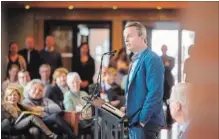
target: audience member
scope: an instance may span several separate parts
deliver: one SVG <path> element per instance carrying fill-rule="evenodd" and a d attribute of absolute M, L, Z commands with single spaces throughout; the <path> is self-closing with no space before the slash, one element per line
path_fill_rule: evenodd
<path fill-rule="evenodd" d="M 56 69 L 60 67 L 62 67 L 62 58 L 60 53 L 55 50 L 55 41 L 53 36 L 47 36 L 46 39 L 46 45 L 45 49 L 41 50 L 40 55 L 40 56 L 42 60 L 43 64 L 48 64 L 51 66 L 52 74 L 55 70 Z"/>
<path fill-rule="evenodd" d="M 190 121 L 188 113 L 188 103 L 189 105 L 188 97 L 188 93 L 190 93 L 191 87 L 192 86 L 188 83 L 180 83 L 172 87 L 172 90 L 170 98 L 168 101 L 168 102 L 170 106 L 170 111 L 172 116 L 180 126 L 180 129 L 178 137 L 180 139 L 186 139 L 186 134 L 190 124 Z"/>
<path fill-rule="evenodd" d="M 118 86 L 115 82 L 115 78 L 117 73 L 116 74 L 116 69 L 112 68 L 108 68 L 106 72 L 106 74 L 103 80 L 103 84 L 101 84 L 103 89 L 100 95 L 102 99 L 106 99 L 104 100 L 108 102 L 112 105 L 118 108 L 119 108 L 125 104 L 125 97 L 121 95 L 123 95 L 124 94 L 122 90 L 119 85 Z"/>
<path fill-rule="evenodd" d="M 39 67 L 41 64 L 40 55 L 38 51 L 34 48 L 34 39 L 31 37 L 27 37 L 26 40 L 26 48 L 23 49 L 19 51 L 19 54 L 23 56 L 27 64 L 27 70 L 29 71 L 31 79 L 39 78 L 39 74 L 38 71 Z"/>
<path fill-rule="evenodd" d="M 18 88 L 12 87 L 9 86 L 6 90 L 5 93 L 4 101 L 2 105 L 2 118 L 1 129 L 3 133 L 10 134 L 14 134 L 19 133 L 17 134 L 22 134 L 28 131 L 31 127 L 31 126 L 35 126 L 39 128 L 42 132 L 50 138 L 55 139 L 57 139 L 57 135 L 55 134 L 51 131 L 50 130 L 38 116 L 40 116 L 40 113 L 35 113 L 31 112 L 31 107 L 26 106 L 20 103 L 22 97 Z M 34 134 L 33 137 L 35 139 L 35 138 L 38 139 L 39 137 L 39 135 Z M 22 114 L 27 113 L 28 112 L 31 114 L 25 114 L 23 117 Z"/>
<path fill-rule="evenodd" d="M 113 57 L 110 59 L 110 63 L 109 65 L 110 67 L 114 67 L 117 71 L 118 72 L 115 79 L 115 84 L 116 82 L 119 86 L 121 84 L 123 76 L 127 74 L 128 72 L 129 65 L 130 61 L 129 57 L 126 52 L 126 48 L 122 48 L 118 53 L 118 55 Z"/>
<path fill-rule="evenodd" d="M 14 64 L 19 65 L 17 66 L 21 69 L 25 69 L 25 70 L 27 69 L 25 59 L 19 54 L 18 53 L 18 48 L 19 50 L 17 43 L 13 42 L 12 41 L 9 45 L 9 51 L 7 59 L 7 69 L 6 73 L 8 76 L 8 72 L 11 66 L 12 65 Z"/>
<path fill-rule="evenodd" d="M 13 64 L 12 66 L 11 64 L 10 70 L 9 68 L 7 79 L 3 82 L 2 86 L 2 90 L 4 93 L 5 90 L 9 85 L 18 84 L 18 75 L 19 67 L 17 65 Z"/>
<path fill-rule="evenodd" d="M 45 87 L 44 96 L 49 93 L 47 93 L 48 91 L 48 89 L 52 87 L 50 79 L 51 73 L 51 68 L 49 64 L 42 64 L 39 69 L 39 72 L 41 81 Z"/>
<path fill-rule="evenodd" d="M 64 101 L 64 94 L 69 91 L 66 81 L 66 77 L 68 73 L 67 69 L 63 68 L 59 68 L 57 69 L 56 69 L 53 75 L 53 79 L 54 85 L 55 86 L 47 88 L 46 92 L 45 93 L 45 97 L 47 97 L 54 101 L 55 103 L 59 105 L 62 110 L 64 110 L 63 99 Z"/>
<path fill-rule="evenodd" d="M 83 100 L 83 97 L 87 97 L 89 95 L 85 92 L 80 90 L 80 87 L 81 79 L 78 73 L 74 72 L 72 72 L 67 75 L 67 83 L 70 90 L 66 94 L 65 92 L 64 99 L 64 104 L 65 110 L 70 111 L 74 111 L 81 112 L 80 120 L 79 125 L 79 132 L 84 132 L 81 130 L 87 131 L 85 130 L 89 130 L 89 133 L 92 133 L 92 138 L 93 136 L 93 132 L 95 131 L 91 131 L 95 129 L 93 129 L 92 110 L 88 104 L 82 111 L 83 106 L 87 103 L 85 102 L 87 101 Z"/>
<path fill-rule="evenodd" d="M 69 136 L 69 138 L 73 139 L 77 138 L 76 137 L 73 130 L 67 123 L 63 118 L 63 112 L 61 112 L 61 108 L 55 103 L 51 100 L 47 98 L 44 98 L 43 95 L 44 86 L 39 79 L 35 79 L 28 83 L 28 84 L 25 88 L 24 94 L 25 93 L 29 94 L 28 95 L 28 96 L 23 102 L 23 103 L 32 107 L 33 111 L 37 112 L 41 112 L 41 116 L 45 124 L 50 127 L 55 125 L 58 126 L 58 130 L 61 131 Z"/>
<path fill-rule="evenodd" d="M 81 90 L 88 92 L 88 85 L 92 84 L 93 82 L 93 77 L 95 73 L 95 66 L 94 59 L 91 57 L 88 44 L 86 43 L 82 43 L 80 47 L 79 46 L 79 51 L 78 56 L 73 57 L 73 66 L 72 71 L 73 71 L 77 72 L 80 76 L 82 80 L 81 85 Z"/>
<path fill-rule="evenodd" d="M 23 96 L 26 97 L 27 94 L 23 93 L 24 89 L 28 82 L 30 82 L 31 79 L 28 71 L 24 70 L 20 70 L 18 73 L 18 80 L 19 86 L 18 84 L 17 88 L 18 86 L 21 91 Z"/>
<path fill-rule="evenodd" d="M 191 58 L 193 54 L 194 49 L 193 51 L 194 47 L 192 44 L 188 49 L 188 53 L 189 57 L 185 60 L 184 65 L 183 75 L 185 80 L 185 82 L 191 82 L 190 79 L 191 75 L 189 73 L 190 69 L 192 65 L 191 64 Z"/>
<path fill-rule="evenodd" d="M 98 83 L 94 83 L 89 85 L 88 88 L 88 94 L 91 95 L 95 93 L 96 95 L 99 91 L 100 92 L 104 89 L 102 85 L 102 88 L 99 83 L 99 80 Z M 106 67 L 102 67 L 101 82 L 101 84 L 103 84 L 103 80 L 106 74 L 106 72 L 108 68 Z M 98 97 L 100 97 L 99 94 Z"/>
<path fill-rule="evenodd" d="M 174 78 L 172 74 L 172 72 L 171 72 L 175 65 L 175 59 L 172 57 L 167 55 L 168 47 L 165 45 L 164 44 L 161 48 L 162 54 L 161 58 L 165 68 L 164 77 L 164 92 L 163 101 L 166 102 L 166 101 L 170 96 L 171 89 L 174 84 Z M 167 106 L 166 116 L 167 124 L 168 127 L 171 127 L 172 123 L 172 118 L 171 118 L 169 106 Z"/>

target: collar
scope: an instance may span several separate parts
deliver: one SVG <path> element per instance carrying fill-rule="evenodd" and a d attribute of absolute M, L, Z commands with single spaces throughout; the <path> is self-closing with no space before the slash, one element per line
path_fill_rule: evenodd
<path fill-rule="evenodd" d="M 80 97 L 80 91 L 78 92 L 74 92 L 70 91 L 72 95 L 76 97 Z"/>
<path fill-rule="evenodd" d="M 53 52 L 55 49 L 53 46 L 51 49 L 47 49 L 49 48 L 47 47 L 46 46 L 45 51 L 49 52 Z"/>
<path fill-rule="evenodd" d="M 26 48 L 27 52 L 32 52 L 34 49 L 35 48 L 31 49 L 31 50 Z"/>
<path fill-rule="evenodd" d="M 46 80 L 45 82 L 45 80 L 41 80 L 41 82 L 45 85 L 50 84 L 50 80 Z"/>
<path fill-rule="evenodd" d="M 179 131 L 185 132 L 190 124 L 190 121 L 186 121 L 186 122 L 181 125 L 180 125 L 179 129 L 181 130 Z"/>
<path fill-rule="evenodd" d="M 139 59 L 144 51 L 149 47 L 147 47 L 145 48 L 139 52 L 134 53 L 134 54 L 131 58 L 132 63 L 133 62 Z"/>
<path fill-rule="evenodd" d="M 112 86 L 106 82 L 105 81 L 104 86 L 106 91 L 107 91 L 112 88 Z"/>
<path fill-rule="evenodd" d="M 57 85 L 60 89 L 62 92 L 63 93 L 67 93 L 65 92 L 69 91 L 68 87 L 64 87 L 60 86 L 57 84 Z"/>

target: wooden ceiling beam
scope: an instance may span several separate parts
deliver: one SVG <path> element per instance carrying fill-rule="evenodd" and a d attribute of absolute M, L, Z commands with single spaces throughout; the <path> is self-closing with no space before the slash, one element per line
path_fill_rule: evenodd
<path fill-rule="evenodd" d="M 78 9 L 82 8 L 85 9 L 102 9 L 113 8 L 111 7 L 116 6 L 120 9 L 156 9 L 158 5 L 164 9 L 176 9 L 187 8 L 188 4 L 189 3 L 184 1 L 178 2 L 169 2 L 159 1 L 161 2 L 153 1 L 136 1 L 138 2 L 130 1 L 85 1 L 75 1 L 57 2 L 59 1 L 54 2 L 46 1 L 47 2 L 39 1 L 18 1 L 16 2 L 8 2 L 7 7 L 10 8 L 21 8 L 25 6 L 26 4 L 30 5 L 31 8 L 67 8 L 71 5 Z"/>

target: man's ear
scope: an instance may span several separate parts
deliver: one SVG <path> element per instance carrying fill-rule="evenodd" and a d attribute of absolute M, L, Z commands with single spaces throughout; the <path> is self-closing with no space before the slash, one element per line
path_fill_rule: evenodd
<path fill-rule="evenodd" d="M 141 39 L 145 44 L 146 42 L 146 37 L 145 39 L 143 35 L 139 37 L 141 38 Z"/>
<path fill-rule="evenodd" d="M 180 103 L 178 101 L 176 104 L 176 110 L 179 111 L 183 108 L 182 107 Z"/>

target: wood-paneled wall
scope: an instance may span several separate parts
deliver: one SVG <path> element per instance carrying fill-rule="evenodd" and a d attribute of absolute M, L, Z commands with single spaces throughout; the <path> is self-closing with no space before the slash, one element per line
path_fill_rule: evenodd
<path fill-rule="evenodd" d="M 179 18 L 178 11 L 174 10 L 168 10 L 160 11 L 156 10 L 152 11 L 146 10 L 93 10 L 72 10 L 72 11 L 65 9 L 32 9 L 28 10 L 18 9 L 9 9 L 9 13 L 8 16 L 9 20 L 7 24 L 9 25 L 9 40 L 17 40 L 20 47 L 23 47 L 25 38 L 28 35 L 34 36 L 36 41 L 36 45 L 38 49 L 42 49 L 44 44 L 44 39 L 43 41 L 44 33 L 44 20 L 94 20 L 92 21 L 99 20 L 108 20 L 112 21 L 112 49 L 118 49 L 122 47 L 122 34 L 123 30 L 122 23 L 125 20 L 133 20 L 148 21 L 146 20 L 155 21 L 161 20 L 170 21 L 177 21 Z"/>

